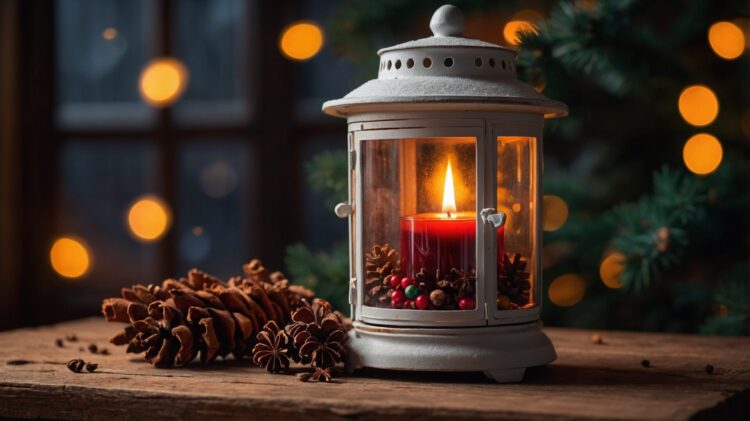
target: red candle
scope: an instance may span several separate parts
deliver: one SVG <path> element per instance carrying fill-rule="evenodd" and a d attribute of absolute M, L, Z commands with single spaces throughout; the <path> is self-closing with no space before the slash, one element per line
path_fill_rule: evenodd
<path fill-rule="evenodd" d="M 474 212 L 457 212 L 451 163 L 447 163 L 442 208 L 442 213 L 422 213 L 411 216 L 401 217 L 400 223 L 401 235 L 400 242 L 402 254 L 401 259 L 401 268 L 405 275 L 412 278 L 422 269 L 433 273 L 437 270 L 441 276 L 454 268 L 468 273 L 476 269 L 476 218 Z M 503 254 L 503 231 L 502 226 L 498 231 L 498 255 L 500 259 Z"/>
<path fill-rule="evenodd" d="M 469 270 L 476 267 L 475 247 L 476 235 L 476 221 L 473 213 L 463 212 L 459 215 L 454 214 L 450 218 L 444 213 L 426 213 L 401 218 L 401 241 L 402 259 L 401 266 L 406 276 L 413 278 L 415 274 L 423 268 L 432 273 L 438 269 L 442 275 L 453 268 L 465 270 Z"/>
<path fill-rule="evenodd" d="M 402 217 L 400 224 L 401 235 L 400 242 L 402 252 L 401 261 L 401 267 L 405 275 L 411 278 L 423 268 L 433 274 L 436 269 L 442 275 L 454 268 L 463 270 L 467 273 L 476 269 L 476 221 L 474 212 L 460 212 L 449 215 L 445 213 L 427 213 L 410 216 Z M 498 229 L 498 259 L 503 256 L 503 228 Z"/>

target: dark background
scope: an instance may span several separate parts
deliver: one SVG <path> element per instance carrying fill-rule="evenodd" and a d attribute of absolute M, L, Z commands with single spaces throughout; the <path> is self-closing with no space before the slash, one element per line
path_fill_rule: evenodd
<path fill-rule="evenodd" d="M 155 282 L 197 267 L 225 278 L 238 272 L 248 259 L 260 257 L 267 267 L 299 274 L 305 270 L 288 268 L 287 247 L 302 242 L 310 252 L 326 252 L 346 239 L 346 223 L 334 217 L 325 194 L 309 182 L 305 164 L 322 151 L 346 148 L 346 121 L 323 115 L 319 108 L 324 100 L 338 98 L 377 73 L 376 48 L 429 35 L 428 19 L 439 2 L 176 0 L 77 0 L 41 1 L 0 0 L 0 329 L 41 324 L 96 314 L 101 299 L 132 283 Z M 602 89 L 602 81 L 547 62 L 542 80 L 522 73 L 531 83 L 547 85 L 544 94 L 571 104 L 571 118 L 548 126 L 545 152 L 546 190 L 564 198 L 571 210 L 568 225 L 544 241 L 558 247 L 545 250 L 566 263 L 545 265 L 547 282 L 566 272 L 586 272 L 587 295 L 577 308 L 562 309 L 545 302 L 545 319 L 549 324 L 697 332 L 703 320 L 722 311 L 714 298 L 722 270 L 700 270 L 708 287 L 688 290 L 687 306 L 701 306 L 682 315 L 675 290 L 621 291 L 607 289 L 596 276 L 604 247 L 594 250 L 588 262 L 565 251 L 572 241 L 586 251 L 582 238 L 596 238 L 597 244 L 610 244 L 597 233 L 580 233 L 593 217 L 624 201 L 634 201 L 652 191 L 651 174 L 665 164 L 683 171 L 680 152 L 685 139 L 694 132 L 677 114 L 676 97 L 688 83 L 715 83 L 723 111 L 717 124 L 726 156 L 747 162 L 750 127 L 748 107 L 748 53 L 731 63 L 717 59 L 708 47 L 705 30 L 713 21 L 748 17 L 747 2 L 697 2 L 654 2 L 649 10 L 635 10 L 629 28 L 678 26 L 677 18 L 692 13 L 677 49 L 670 49 L 666 34 L 660 61 L 650 60 L 658 49 L 627 43 L 620 27 L 602 41 L 617 59 L 608 64 L 616 69 L 641 59 L 649 67 L 621 91 Z M 164 55 L 180 59 L 190 73 L 187 90 L 171 107 L 155 108 L 143 102 L 138 91 L 138 78 L 147 61 Z M 546 19 L 559 5 L 557 1 L 503 2 L 457 1 L 468 13 L 467 36 L 503 44 L 502 27 L 519 9 L 535 9 Z M 736 266 L 750 262 L 747 202 L 740 200 L 728 214 L 733 224 L 682 257 L 683 261 L 718 250 L 710 268 Z M 140 242 L 129 232 L 125 218 L 130 204 L 147 194 L 159 196 L 171 209 L 172 224 L 164 237 L 154 242 Z M 314 21 L 324 29 L 325 41 L 322 51 L 306 62 L 289 61 L 279 50 L 279 36 L 294 21 Z M 53 242 L 62 235 L 83 239 L 93 260 L 89 272 L 79 279 L 64 279 L 51 268 L 49 252 Z M 735 198 L 747 199 L 747 179 L 742 175 L 724 183 Z M 671 279 L 678 284 L 696 271 L 685 265 Z M 102 36 L 105 28 L 117 28 L 118 35 L 109 41 Z M 649 322 L 660 317 L 672 317 L 677 323 Z M 747 266 L 738 275 L 747 288 Z M 312 257 L 312 263 L 331 264 L 323 257 Z M 732 250 L 721 249 L 731 235 Z M 664 309 L 646 314 L 645 307 Z M 744 324 L 749 316 L 740 312 Z"/>

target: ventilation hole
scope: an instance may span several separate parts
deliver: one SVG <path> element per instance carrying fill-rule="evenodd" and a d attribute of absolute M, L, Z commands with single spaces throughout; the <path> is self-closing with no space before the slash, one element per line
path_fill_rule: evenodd
<path fill-rule="evenodd" d="M 495 67 L 495 60 L 494 58 L 490 58 L 489 61 L 489 66 L 491 67 Z"/>
<path fill-rule="evenodd" d="M 481 67 L 483 65 L 483 61 L 482 58 L 477 57 L 475 60 L 475 66 L 477 67 Z"/>
<path fill-rule="evenodd" d="M 400 69 L 401 65 L 401 61 L 399 60 L 398 59 L 395 63 L 395 67 L 396 69 Z"/>
<path fill-rule="evenodd" d="M 406 63 L 407 68 L 411 69 L 414 65 L 414 60 L 410 58 L 409 58 Z"/>
<path fill-rule="evenodd" d="M 390 70 L 391 70 L 392 64 L 393 63 L 389 60 L 387 63 L 387 69 Z"/>
<path fill-rule="evenodd" d="M 448 57 L 444 59 L 444 66 L 448 68 L 452 67 L 453 65 L 453 59 L 450 57 Z"/>
<path fill-rule="evenodd" d="M 506 69 L 506 62 L 507 61 L 503 60 L 502 59 L 501 64 L 502 69 Z"/>
<path fill-rule="evenodd" d="M 432 64 L 432 62 L 430 58 L 424 58 L 423 62 L 423 66 L 426 68 L 430 68 Z"/>

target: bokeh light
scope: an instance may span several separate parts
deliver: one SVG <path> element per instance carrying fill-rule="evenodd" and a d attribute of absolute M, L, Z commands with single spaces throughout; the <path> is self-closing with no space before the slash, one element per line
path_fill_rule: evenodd
<path fill-rule="evenodd" d="M 601 263 L 599 272 L 601 280 L 607 287 L 615 289 L 623 287 L 622 286 L 621 276 L 625 268 L 626 258 L 622 253 L 614 252 L 608 255 Z"/>
<path fill-rule="evenodd" d="M 548 295 L 551 302 L 556 305 L 562 307 L 569 307 L 575 305 L 584 297 L 586 288 L 585 281 L 578 274 L 564 274 L 554 279 L 550 285 L 548 291 Z"/>
<path fill-rule="evenodd" d="M 524 20 L 511 20 L 505 24 L 503 31 L 503 36 L 507 44 L 514 46 L 518 46 L 520 43 L 520 39 L 519 35 L 522 33 L 528 33 L 537 34 L 538 32 L 536 25 L 531 22 Z"/>
<path fill-rule="evenodd" d="M 543 200 L 543 227 L 544 231 L 554 231 L 560 228 L 565 222 L 568 216 L 568 206 L 562 198 L 554 195 L 544 195 Z"/>
<path fill-rule="evenodd" d="M 160 238 L 165 234 L 169 227 L 171 222 L 171 215 L 168 206 L 158 197 L 149 195 L 139 198 L 130 208 L 128 214 L 128 226 L 132 234 L 141 241 L 154 241 Z"/>
<path fill-rule="evenodd" d="M 685 164 L 690 171 L 699 175 L 706 175 L 717 169 L 723 159 L 723 152 L 721 144 L 715 136 L 705 133 L 700 133 L 691 137 L 685 144 L 683 150 L 683 159 Z"/>
<path fill-rule="evenodd" d="M 302 61 L 307 60 L 313 57 L 319 52 L 323 45 L 323 33 L 320 27 L 314 23 L 308 22 L 297 22 L 287 27 L 282 33 L 279 43 L 281 52 L 288 58 L 293 60 Z"/>
<path fill-rule="evenodd" d="M 708 35 L 709 44 L 715 53 L 720 57 L 729 60 L 736 59 L 744 52 L 745 46 L 745 35 L 740 27 L 733 22 L 722 21 L 714 24 L 709 28 Z"/>
<path fill-rule="evenodd" d="M 91 261 L 90 254 L 87 247 L 82 240 L 69 237 L 61 237 L 55 241 L 50 251 L 50 261 L 53 269 L 60 275 L 66 278 L 77 278 L 81 277 L 87 273 L 91 265 Z"/>
<path fill-rule="evenodd" d="M 690 124 L 696 126 L 704 126 L 710 124 L 717 117 L 719 110 L 719 103 L 717 97 L 711 89 L 702 85 L 693 85 L 683 90 L 679 97 L 678 104 L 679 111 L 682 117 Z"/>
<path fill-rule="evenodd" d="M 186 68 L 181 62 L 172 58 L 161 58 L 150 61 L 144 68 L 140 77 L 140 92 L 142 97 L 146 102 L 155 107 L 162 107 L 170 105 L 179 98 L 187 86 L 188 80 L 188 73 Z"/>
<path fill-rule="evenodd" d="M 110 27 L 105 29 L 102 33 L 102 38 L 108 41 L 114 40 L 118 35 L 118 32 L 116 28 L 115 28 Z"/>
<path fill-rule="evenodd" d="M 224 160 L 218 160 L 207 166 L 202 169 L 199 178 L 202 190 L 208 196 L 212 198 L 219 199 L 225 197 L 235 190 L 238 180 L 237 172 L 233 166 Z"/>

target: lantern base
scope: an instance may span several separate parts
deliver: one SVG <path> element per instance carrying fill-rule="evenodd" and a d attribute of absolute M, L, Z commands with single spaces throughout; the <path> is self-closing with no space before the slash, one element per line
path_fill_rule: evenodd
<path fill-rule="evenodd" d="M 543 365 L 557 359 L 551 340 L 541 331 L 541 323 L 537 322 L 519 325 L 463 328 L 402 328 L 375 326 L 355 321 L 349 335 L 349 356 L 348 367 L 350 371 L 365 367 L 407 371 L 482 372 L 488 377 L 500 383 L 521 381 L 526 368 Z"/>

